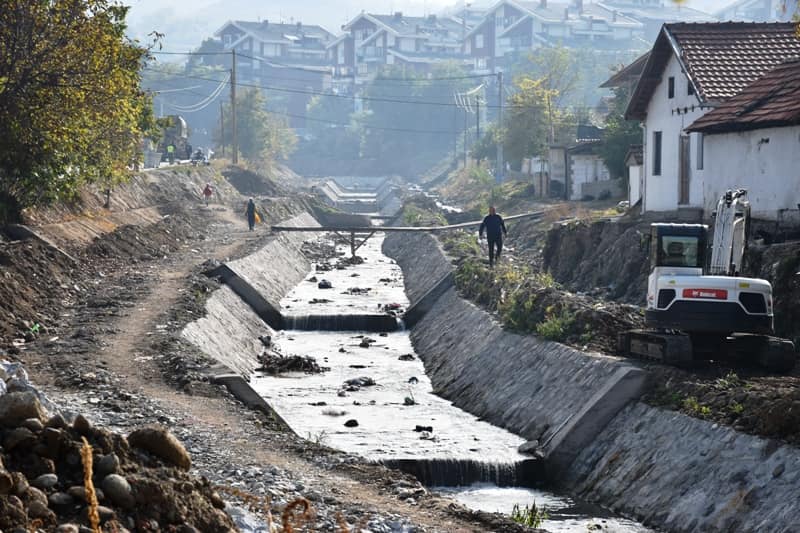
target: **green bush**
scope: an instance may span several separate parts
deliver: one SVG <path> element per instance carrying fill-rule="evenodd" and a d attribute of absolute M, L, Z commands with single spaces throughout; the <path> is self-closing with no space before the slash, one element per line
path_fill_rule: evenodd
<path fill-rule="evenodd" d="M 515 504 L 512 510 L 511 517 L 514 522 L 533 528 L 539 528 L 544 520 L 546 520 L 549 516 L 545 508 L 541 508 L 537 507 L 535 501 L 529 506 L 525 506 L 524 508 L 520 508 L 519 504 Z"/>
<path fill-rule="evenodd" d="M 564 341 L 567 337 L 570 329 L 576 318 L 568 310 L 562 310 L 556 313 L 551 310 L 546 313 L 545 320 L 538 324 L 535 330 L 537 335 L 548 340 L 559 341 Z"/>

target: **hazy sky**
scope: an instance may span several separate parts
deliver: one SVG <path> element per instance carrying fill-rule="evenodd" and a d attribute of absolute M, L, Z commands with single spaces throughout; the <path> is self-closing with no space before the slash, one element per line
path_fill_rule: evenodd
<path fill-rule="evenodd" d="M 460 4 L 461 0 L 255 0 L 174 0 L 167 2 L 160 0 L 126 0 L 132 6 L 128 20 L 131 29 L 138 37 L 155 29 L 161 32 L 169 30 L 177 34 L 193 29 L 210 28 L 212 32 L 230 19 L 285 21 L 300 21 L 307 24 L 319 24 L 334 33 L 339 33 L 342 26 L 362 10 L 387 13 L 401 11 L 409 15 L 422 15 Z M 482 2 L 490 5 L 491 0 Z M 473 5 L 482 3 L 472 1 Z"/>
<path fill-rule="evenodd" d="M 263 20 L 293 22 L 301 21 L 306 24 L 319 24 L 335 34 L 340 33 L 342 26 L 362 10 L 381 13 L 401 11 L 405 14 L 420 16 L 463 4 L 463 0 L 170 0 L 126 0 L 132 6 L 128 19 L 130 35 L 142 39 L 154 30 L 166 35 L 162 42 L 165 50 L 187 51 L 196 48 L 204 38 L 209 37 L 228 20 Z M 686 6 L 707 11 L 712 11 L 734 0 L 688 0 Z M 497 0 L 472 0 L 471 5 L 493 5 Z"/>

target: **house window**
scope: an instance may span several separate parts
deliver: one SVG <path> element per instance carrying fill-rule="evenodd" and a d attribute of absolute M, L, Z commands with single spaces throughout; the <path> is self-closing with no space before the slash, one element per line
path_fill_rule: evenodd
<path fill-rule="evenodd" d="M 652 174 L 655 176 L 660 176 L 661 174 L 662 143 L 662 131 L 654 131 L 653 134 L 653 170 Z"/>
<path fill-rule="evenodd" d="M 483 34 L 479 34 L 475 36 L 475 48 L 478 49 L 482 49 L 484 46 L 484 38 Z"/>
<path fill-rule="evenodd" d="M 698 170 L 703 170 L 704 146 L 704 133 L 698 133 L 696 137 L 696 156 L 697 162 L 696 166 Z"/>
<path fill-rule="evenodd" d="M 231 45 L 232 40 L 232 35 L 230 34 L 225 34 L 224 37 L 224 44 L 226 47 Z"/>
<path fill-rule="evenodd" d="M 674 98 L 675 92 L 675 78 L 673 77 L 669 77 L 668 80 L 668 98 L 670 99 Z"/>
<path fill-rule="evenodd" d="M 695 94 L 695 89 L 690 80 L 687 85 L 687 95 L 691 95 L 690 96 Z"/>

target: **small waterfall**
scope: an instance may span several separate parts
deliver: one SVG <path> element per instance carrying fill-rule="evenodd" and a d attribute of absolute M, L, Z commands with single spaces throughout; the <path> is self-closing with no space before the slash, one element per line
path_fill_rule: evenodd
<path fill-rule="evenodd" d="M 500 463 L 479 461 L 468 459 L 392 459 L 380 461 L 387 467 L 398 469 L 414 476 L 423 484 L 427 486 L 466 486 L 476 483 L 491 483 L 501 487 L 537 487 L 544 481 L 543 463 L 534 459 L 508 463 Z"/>
<path fill-rule="evenodd" d="M 396 317 L 384 314 L 368 315 L 338 315 L 287 315 L 283 316 L 285 329 L 307 331 L 355 331 L 378 332 L 392 332 L 400 329 L 400 323 Z"/>

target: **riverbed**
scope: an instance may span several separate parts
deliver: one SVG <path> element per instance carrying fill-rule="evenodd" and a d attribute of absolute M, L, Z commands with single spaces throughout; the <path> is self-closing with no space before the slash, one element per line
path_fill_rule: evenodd
<path fill-rule="evenodd" d="M 298 435 L 374 461 L 388 464 L 437 463 L 437 468 L 459 470 L 459 464 L 486 465 L 481 469 L 460 469 L 459 476 L 439 476 L 450 486 L 458 478 L 457 486 L 437 487 L 467 507 L 509 514 L 515 503 L 523 507 L 535 501 L 551 514 L 544 527 L 553 532 L 586 532 L 589 525 L 602 532 L 637 533 L 650 531 L 637 523 L 616 517 L 604 510 L 535 487 L 541 480 L 521 475 L 513 466 L 535 461 L 516 450 L 525 439 L 476 418 L 435 394 L 420 357 L 415 353 L 407 331 L 400 330 L 383 334 L 352 331 L 282 331 L 272 340 L 282 354 L 313 357 L 326 371 L 317 374 L 291 373 L 274 376 L 256 374 L 251 381 L 253 387 Z M 281 300 L 281 312 L 287 316 L 401 313 L 408 306 L 401 269 L 380 251 L 384 235 L 377 233 L 357 251 L 363 262 L 349 263 L 341 261 L 350 247 L 337 245 L 337 257 L 316 263 L 303 281 Z M 512 476 L 499 476 L 499 472 L 512 470 Z"/>

